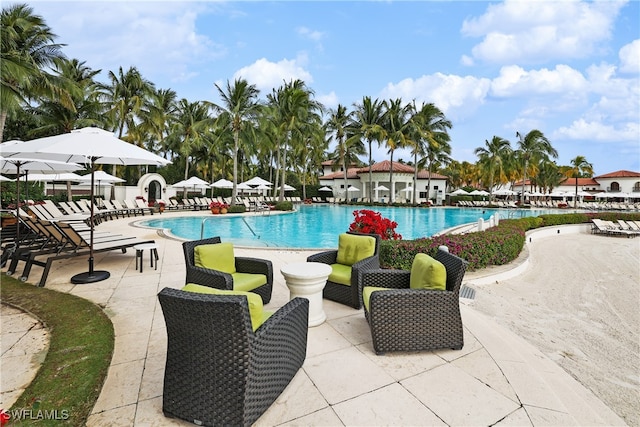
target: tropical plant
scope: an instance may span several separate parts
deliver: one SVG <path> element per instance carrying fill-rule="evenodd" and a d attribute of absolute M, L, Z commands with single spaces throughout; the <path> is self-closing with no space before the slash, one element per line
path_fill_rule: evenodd
<path fill-rule="evenodd" d="M 227 129 L 232 133 L 234 142 L 232 155 L 233 161 L 233 185 L 231 206 L 235 205 L 237 194 L 238 172 L 238 153 L 241 148 L 241 133 L 250 131 L 253 127 L 261 106 L 258 100 L 259 91 L 255 85 L 250 85 L 245 79 L 238 79 L 234 81 L 233 85 L 227 80 L 225 91 L 216 84 L 215 85 L 222 100 L 222 105 L 218 105 L 214 104 L 214 108 L 219 112 L 219 124 L 223 129 Z"/>
<path fill-rule="evenodd" d="M 390 155 L 390 162 L 389 181 L 392 187 L 391 190 L 393 193 L 393 154 L 396 149 L 405 147 L 410 145 L 410 124 L 409 120 L 411 107 L 410 105 L 402 105 L 402 100 L 398 98 L 394 100 L 384 100 L 383 105 L 384 112 L 383 117 L 382 126 L 384 130 L 384 141 Z M 394 198 L 393 195 L 389 199 L 388 204 L 392 203 Z"/>
<path fill-rule="evenodd" d="M 382 216 L 380 212 L 375 212 L 371 210 L 362 209 L 364 210 L 357 210 L 353 212 L 354 220 L 349 227 L 349 231 L 370 234 L 379 234 L 382 240 L 399 240 L 403 237 L 395 231 L 398 223 Z"/>
<path fill-rule="evenodd" d="M 503 138 L 494 135 L 491 141 L 485 139 L 485 146 L 476 148 L 473 152 L 480 158 L 478 163 L 486 172 L 485 176 L 488 177 L 489 198 L 490 202 L 493 198 L 493 194 L 494 182 L 497 175 L 499 181 L 503 176 L 503 164 L 511 153 L 511 149 L 510 142 Z"/>
<path fill-rule="evenodd" d="M 412 108 L 413 114 L 411 118 L 410 132 L 412 133 L 411 141 L 415 167 L 413 188 L 417 190 L 417 178 L 420 162 L 417 156 L 421 156 L 428 161 L 428 170 L 427 199 L 430 199 L 431 185 L 431 178 L 435 162 L 448 163 L 451 150 L 449 143 L 450 139 L 448 132 L 452 127 L 451 123 L 440 109 L 432 103 L 422 104 L 421 109 L 417 109 L 414 101 Z M 417 204 L 417 191 L 413 192 L 413 203 Z"/>
<path fill-rule="evenodd" d="M 360 139 L 364 138 L 367 142 L 368 146 L 368 165 L 369 169 L 368 180 L 368 196 L 369 200 L 373 200 L 372 172 L 371 167 L 373 163 L 372 154 L 372 142 L 376 140 L 379 144 L 384 138 L 383 115 L 383 104 L 377 99 L 373 102 L 370 96 L 364 96 L 361 104 L 355 104 L 354 119 L 351 126 L 354 132 L 352 136 L 347 141 L 354 139 Z"/>
<path fill-rule="evenodd" d="M 585 176 L 585 175 L 589 177 L 593 175 L 593 165 L 587 161 L 584 156 L 578 155 L 570 161 L 571 169 L 569 169 L 570 177 L 575 178 L 575 187 L 574 208 L 577 207 L 578 191 L 578 178 Z"/>
<path fill-rule="evenodd" d="M 15 114 L 29 99 L 45 95 L 58 100 L 68 108 L 74 108 L 69 95 L 59 83 L 56 77 L 46 72 L 47 68 L 53 66 L 56 59 L 64 58 L 61 49 L 63 45 L 54 43 L 56 36 L 46 24 L 42 17 L 33 13 L 33 9 L 25 4 L 15 4 L 2 9 L 0 17 L 0 141 L 3 140 L 5 123 L 9 114 Z"/>
<path fill-rule="evenodd" d="M 522 190 L 520 196 L 520 204 L 524 205 L 525 189 L 525 185 L 527 178 L 527 172 L 532 162 L 541 162 L 549 159 L 549 157 L 557 158 L 558 154 L 549 141 L 540 130 L 533 129 L 525 135 L 518 132 L 516 134 L 518 140 L 516 154 L 520 160 L 522 165 Z"/>
<path fill-rule="evenodd" d="M 330 110 L 328 119 L 325 123 L 325 126 L 328 133 L 333 136 L 337 143 L 336 149 L 337 159 L 343 170 L 344 184 L 344 189 L 348 188 L 348 179 L 347 146 L 346 141 L 348 126 L 353 112 L 348 112 L 346 107 L 339 103 L 335 110 Z M 349 198 L 346 198 L 348 204 Z"/>

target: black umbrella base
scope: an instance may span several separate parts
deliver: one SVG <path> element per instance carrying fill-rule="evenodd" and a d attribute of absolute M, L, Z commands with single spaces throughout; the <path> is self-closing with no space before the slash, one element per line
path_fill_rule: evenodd
<path fill-rule="evenodd" d="M 82 273 L 76 275 L 71 278 L 71 283 L 76 284 L 86 284 L 93 283 L 105 280 L 110 277 L 110 273 L 107 271 L 92 271 L 88 272 Z"/>

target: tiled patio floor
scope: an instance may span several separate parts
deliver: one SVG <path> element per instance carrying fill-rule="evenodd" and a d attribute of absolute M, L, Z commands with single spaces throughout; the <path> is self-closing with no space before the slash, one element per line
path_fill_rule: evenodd
<path fill-rule="evenodd" d="M 623 421 L 577 381 L 525 341 L 483 316 L 462 300 L 462 314 L 465 327 L 465 344 L 463 350 L 374 355 L 368 326 L 362 312 L 325 300 L 326 322 L 309 330 L 307 358 L 302 368 L 284 392 L 256 424 L 265 426 L 286 425 L 314 426 L 367 425 L 513 425 L 524 426 L 561 425 L 624 425 Z M 157 271 L 148 267 L 149 255 L 146 251 L 144 273 L 136 271 L 134 251 L 96 254 L 96 269 L 109 271 L 112 277 L 102 282 L 86 285 L 72 285 L 68 278 L 87 269 L 86 257 L 56 263 L 46 283 L 48 288 L 80 296 L 103 306 L 114 324 L 116 337 L 114 357 L 104 387 L 88 422 L 88 426 L 184 426 L 192 424 L 166 418 L 162 414 L 162 385 L 166 346 L 165 324 L 156 295 L 163 287 L 181 288 L 184 284 L 184 262 L 180 242 L 158 236 L 154 230 L 126 227 L 133 218 L 104 222 L 99 229 L 157 240 L 160 259 Z M 2 407 L 7 408 L 20 391 L 8 384 L 11 359 L 19 356 L 21 345 L 34 340 L 18 334 L 34 326 L 28 318 L 17 321 L 19 314 L 2 306 Z M 279 268 L 287 263 L 304 261 L 311 251 L 257 250 L 236 248 L 237 254 L 271 259 L 274 266 L 274 292 L 268 309 L 274 310 L 286 303 L 290 297 Z M 37 281 L 42 270 L 35 266 L 28 280 Z M 42 347 L 28 345 L 24 353 L 42 353 Z M 473 282 L 474 274 L 468 273 L 464 282 Z M 27 364 L 28 358 L 14 361 Z"/>

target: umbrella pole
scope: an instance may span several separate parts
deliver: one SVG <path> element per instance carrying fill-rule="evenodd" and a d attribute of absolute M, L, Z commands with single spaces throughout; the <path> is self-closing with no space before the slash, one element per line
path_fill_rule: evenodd
<path fill-rule="evenodd" d="M 91 175 L 90 198 L 91 203 L 90 210 L 90 233 L 89 264 L 89 271 L 75 275 L 71 279 L 72 284 L 85 284 L 98 282 L 106 279 L 110 277 L 110 273 L 106 271 L 94 271 L 94 250 L 93 252 L 94 239 L 94 186 L 95 158 L 91 158 Z"/>

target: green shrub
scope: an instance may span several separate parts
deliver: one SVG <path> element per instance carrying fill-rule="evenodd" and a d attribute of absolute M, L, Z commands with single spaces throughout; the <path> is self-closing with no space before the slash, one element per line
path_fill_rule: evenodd
<path fill-rule="evenodd" d="M 292 211 L 293 209 L 293 203 L 289 201 L 283 201 L 275 204 L 275 210 L 284 211 Z"/>
<path fill-rule="evenodd" d="M 228 213 L 245 213 L 246 211 L 246 207 L 243 205 L 232 205 L 234 206 L 229 206 L 227 210 Z"/>

